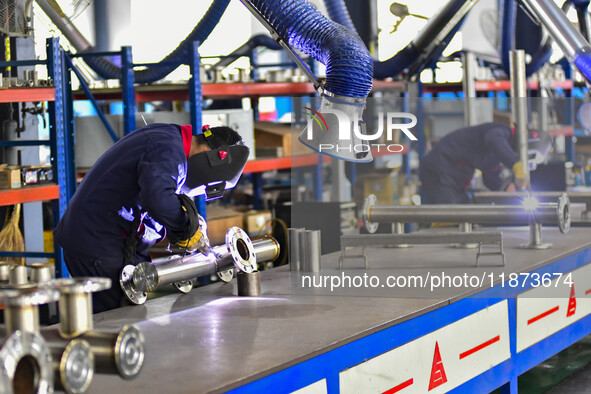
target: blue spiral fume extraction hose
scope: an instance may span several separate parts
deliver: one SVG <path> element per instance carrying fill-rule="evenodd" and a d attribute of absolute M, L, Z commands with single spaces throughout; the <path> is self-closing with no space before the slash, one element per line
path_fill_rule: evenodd
<path fill-rule="evenodd" d="M 458 30 L 460 29 L 464 19 L 463 17 L 456 25 L 443 39 L 440 45 L 429 53 L 424 52 L 428 45 L 430 45 L 442 26 L 441 25 L 447 23 L 450 18 L 463 11 L 462 10 L 469 1 L 458 0 L 447 4 L 428 23 L 416 39 L 391 58 L 384 61 L 373 60 L 374 77 L 378 79 L 382 79 L 396 76 L 403 72 L 407 69 L 412 68 L 412 73 L 418 73 L 431 61 L 435 60 L 440 57 L 442 52 Z M 350 29 L 356 33 L 356 30 L 352 22 L 346 5 L 344 0 L 324 0 L 330 18 L 336 22 Z"/>
<path fill-rule="evenodd" d="M 373 76 L 372 59 L 367 49 L 357 34 L 338 24 L 328 19 L 305 0 L 247 0 L 275 30 L 282 39 L 290 46 L 303 52 L 324 64 L 326 68 L 325 90 L 333 94 L 350 98 L 366 98 L 372 88 Z"/>
<path fill-rule="evenodd" d="M 166 64 L 155 66 L 151 66 L 144 70 L 135 71 L 135 82 L 140 83 L 150 83 L 161 79 L 173 71 L 180 65 L 187 60 L 190 46 L 195 41 L 203 42 L 207 38 L 218 23 L 221 17 L 229 5 L 230 0 L 214 0 L 213 2 L 203 17 L 191 32 L 179 46 L 161 61 Z M 115 65 L 105 58 L 86 58 L 85 61 L 100 77 L 107 79 L 118 79 L 121 75 L 121 68 Z"/>

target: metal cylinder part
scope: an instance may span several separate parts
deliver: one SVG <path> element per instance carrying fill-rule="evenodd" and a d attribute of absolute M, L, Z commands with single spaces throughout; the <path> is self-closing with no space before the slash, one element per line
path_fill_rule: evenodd
<path fill-rule="evenodd" d="M 39 333 L 26 332 L 18 330 L 11 334 L 6 340 L 0 349 L 0 375 L 5 374 L 9 381 L 9 386 L 6 391 L 3 387 L 2 393 L 47 393 L 53 391 L 54 383 L 54 379 L 52 361 L 50 350 L 43 338 Z M 3 382 L 4 378 L 0 378 L 0 385 L 4 386 Z"/>
<path fill-rule="evenodd" d="M 208 275 L 235 267 L 238 271 L 250 273 L 256 270 L 257 262 L 252 242 L 246 233 L 238 227 L 231 227 L 226 234 L 226 244 L 212 247 L 212 252 L 207 255 L 198 253 L 185 256 L 174 256 L 167 258 L 156 259 L 151 262 L 142 262 L 135 267 L 127 266 L 121 271 L 120 284 L 128 299 L 135 304 L 143 304 L 146 299 L 146 292 L 154 291 L 160 287 L 168 284 L 190 280 L 202 276 Z M 269 254 L 264 246 L 264 254 Z M 264 241 L 263 246 L 267 245 L 269 241 Z"/>
<path fill-rule="evenodd" d="M 87 341 L 80 339 L 76 339 L 69 341 L 60 341 L 54 338 L 54 340 L 47 341 L 52 355 L 56 388 L 72 394 L 85 392 L 88 388 L 92 380 L 94 373 L 94 356 Z"/>
<path fill-rule="evenodd" d="M 50 282 L 51 286 L 60 291 L 59 308 L 59 313 L 60 321 L 59 326 L 60 334 L 65 338 L 71 338 L 76 337 L 90 330 L 93 328 L 92 307 L 92 293 L 105 290 L 111 287 L 111 280 L 107 278 L 101 278 L 82 277 L 78 278 L 61 278 Z"/>
<path fill-rule="evenodd" d="M 252 240 L 252 244 L 258 267 L 259 265 L 264 263 L 271 262 L 275 261 L 279 256 L 280 252 L 280 246 L 278 242 L 274 237 L 267 235 Z"/>
<path fill-rule="evenodd" d="M 523 167 L 523 171 L 526 176 L 526 188 L 530 183 L 528 156 L 528 119 L 527 96 L 527 86 L 526 71 L 525 50 L 512 50 L 510 53 L 510 67 L 512 115 L 514 120 L 518 145 L 519 164 Z"/>
<path fill-rule="evenodd" d="M 305 230 L 301 228 L 288 228 L 288 254 L 290 267 L 290 271 L 296 272 L 300 271 L 301 267 L 301 262 L 299 242 L 300 233 Z"/>
<path fill-rule="evenodd" d="M 238 296 L 248 296 L 253 297 L 260 296 L 261 292 L 260 277 L 260 271 L 255 271 L 251 273 L 238 272 L 237 276 L 238 288 Z"/>
<path fill-rule="evenodd" d="M 38 305 L 45 304 L 55 301 L 59 298 L 59 292 L 54 289 L 43 287 L 44 288 L 30 287 L 29 288 L 5 289 L 0 290 L 0 304 L 4 305 L 6 330 L 8 334 L 18 330 L 28 332 L 38 332 L 39 328 L 39 318 Z"/>
<path fill-rule="evenodd" d="M 31 271 L 30 278 L 32 283 L 43 283 L 48 282 L 52 280 L 52 272 L 53 264 L 46 262 L 35 262 L 33 263 L 27 264 Z"/>
<path fill-rule="evenodd" d="M 374 194 L 367 197 L 363 208 L 365 225 L 370 233 L 375 233 L 379 223 L 384 222 L 388 223 L 397 222 L 425 223 L 442 222 L 455 222 L 497 225 L 515 225 L 520 226 L 529 225 L 532 220 L 537 223 L 558 226 L 561 232 L 565 233 L 569 231 L 571 222 L 570 209 L 570 203 L 566 194 L 562 194 L 557 203 L 536 203 L 531 206 L 523 205 L 454 205 L 450 204 L 442 205 L 400 206 L 377 206 L 377 199 Z"/>
<path fill-rule="evenodd" d="M 9 280 L 9 275 L 11 263 L 4 261 L 0 261 L 0 282 L 8 282 Z"/>
<path fill-rule="evenodd" d="M 321 230 L 306 230 L 300 233 L 300 244 L 299 242 L 301 261 L 300 260 L 301 267 L 301 271 L 316 273 L 320 272 L 321 248 Z"/>
<path fill-rule="evenodd" d="M 28 272 L 26 266 L 18 265 L 12 265 L 9 270 L 9 286 L 20 286 L 28 284 Z"/>
<path fill-rule="evenodd" d="M 90 331 L 85 333 L 81 338 L 88 342 L 94 355 L 95 361 L 95 372 L 99 374 L 119 374 L 123 379 L 130 380 L 135 378 L 140 372 L 144 362 L 145 356 L 145 341 L 142 333 L 136 326 L 130 325 L 126 325 L 118 332 L 113 333 L 109 332 Z"/>

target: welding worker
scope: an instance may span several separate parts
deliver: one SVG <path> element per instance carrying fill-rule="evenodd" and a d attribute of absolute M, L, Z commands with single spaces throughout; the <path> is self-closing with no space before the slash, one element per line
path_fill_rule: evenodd
<path fill-rule="evenodd" d="M 514 130 L 500 123 L 486 123 L 475 126 L 466 127 L 453 131 L 442 138 L 420 162 L 420 176 L 425 204 L 454 204 L 469 203 L 470 199 L 466 191 L 476 168 L 481 171 L 485 186 L 492 190 L 503 190 L 514 187 L 523 188 L 526 182 L 526 175 L 517 154 L 513 148 L 515 141 Z M 510 177 L 508 183 L 501 175 L 503 166 L 513 170 L 513 186 Z"/>
<path fill-rule="evenodd" d="M 201 134 L 193 136 L 191 127 L 172 124 L 150 124 L 131 133 L 118 141 L 102 155 L 84 177 L 71 200 L 55 231 L 55 239 L 62 248 L 66 266 L 73 277 L 108 277 L 112 282 L 111 289 L 93 294 L 93 308 L 95 313 L 119 307 L 124 299 L 119 283 L 120 272 L 125 265 L 149 261 L 148 248 L 166 237 L 171 244 L 177 244 L 191 251 L 199 250 L 206 253 L 209 247 L 204 219 L 198 215 L 192 196 L 204 195 L 207 201 L 222 197 L 224 190 L 235 186 L 245 166 L 249 152 L 240 135 L 230 127 L 214 127 L 204 126 Z"/>

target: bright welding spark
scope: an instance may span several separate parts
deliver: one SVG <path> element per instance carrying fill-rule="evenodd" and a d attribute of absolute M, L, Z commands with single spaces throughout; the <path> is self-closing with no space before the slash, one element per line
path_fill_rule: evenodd
<path fill-rule="evenodd" d="M 536 197 L 531 196 L 527 196 L 529 197 L 525 197 L 522 201 L 522 204 L 523 208 L 524 208 L 531 211 L 535 210 L 539 206 L 539 202 Z"/>

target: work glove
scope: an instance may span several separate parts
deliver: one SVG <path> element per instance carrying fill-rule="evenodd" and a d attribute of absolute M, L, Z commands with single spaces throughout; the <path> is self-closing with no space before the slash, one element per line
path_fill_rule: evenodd
<path fill-rule="evenodd" d="M 211 248 L 209 240 L 207 234 L 207 224 L 205 220 L 202 216 L 198 214 L 199 228 L 191 238 L 179 242 L 176 244 L 190 252 L 198 251 L 203 254 L 206 255 L 211 252 Z"/>
<path fill-rule="evenodd" d="M 515 184 L 518 189 L 525 189 L 527 185 L 527 176 L 525 172 L 523 162 L 519 161 L 514 164 L 512 168 L 515 178 Z"/>

